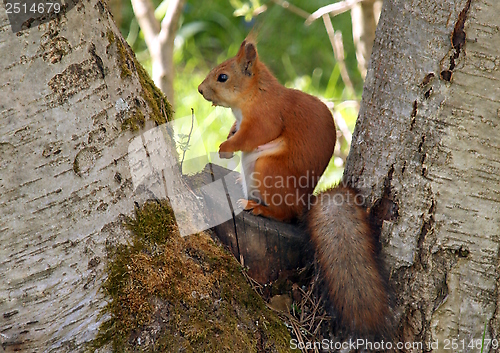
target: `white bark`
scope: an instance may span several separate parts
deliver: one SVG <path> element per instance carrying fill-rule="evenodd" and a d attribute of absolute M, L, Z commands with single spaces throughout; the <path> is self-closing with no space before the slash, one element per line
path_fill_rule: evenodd
<path fill-rule="evenodd" d="M 480 340 L 486 323 L 486 338 L 500 339 L 499 281 L 500 217 L 500 34 L 499 26 L 500 2 L 493 0 L 428 1 L 412 2 L 402 1 L 384 1 L 367 78 L 358 123 L 354 134 L 345 176 L 361 189 L 373 211 L 385 219 L 382 229 L 383 254 L 391 273 L 390 282 L 395 291 L 396 336 L 407 341 L 422 341 L 426 351 L 431 342 L 439 341 L 439 352 L 448 352 L 444 346 L 446 339 L 466 340 L 466 348 L 452 349 L 465 352 L 480 351 L 467 346 L 471 339 Z M 464 45 L 460 45 L 461 27 L 467 36 Z M 484 352 L 494 352 L 490 345 Z"/>
<path fill-rule="evenodd" d="M 0 341 L 5 351 L 42 352 L 80 351 L 84 342 L 94 337 L 99 323 L 97 314 L 105 303 L 99 290 L 104 272 L 106 243 L 125 235 L 118 215 L 131 213 L 133 209 L 131 179 L 127 157 L 128 142 L 134 136 L 128 129 L 122 130 L 122 122 L 140 111 L 147 116 L 150 110 L 135 69 L 135 63 L 129 53 L 121 52 L 117 43 L 124 43 L 105 5 L 100 0 L 82 1 L 59 20 L 54 20 L 16 34 L 12 33 L 5 11 L 0 11 L 0 193 Z M 154 125 L 149 119 L 145 127 Z"/>

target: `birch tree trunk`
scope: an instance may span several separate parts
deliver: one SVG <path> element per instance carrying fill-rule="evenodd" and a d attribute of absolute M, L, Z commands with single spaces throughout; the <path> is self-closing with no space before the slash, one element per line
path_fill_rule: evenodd
<path fill-rule="evenodd" d="M 360 189 L 373 213 L 383 219 L 381 238 L 383 256 L 390 272 L 390 284 L 394 290 L 396 337 L 407 342 L 423 342 L 423 348 L 404 351 L 478 352 L 486 323 L 486 339 L 500 339 L 499 245 L 500 239 L 500 2 L 493 0 L 439 0 L 417 1 L 394 0 L 384 2 L 367 77 L 360 112 L 344 177 Z M 499 352 L 490 343 L 483 352 Z M 472 339 L 476 340 L 472 349 L 469 345 Z M 454 338 L 459 346 L 452 347 Z"/>
<path fill-rule="evenodd" d="M 83 343 L 95 336 L 99 322 L 98 311 L 105 303 L 99 290 L 103 277 L 106 243 L 126 236 L 119 215 L 131 213 L 134 207 L 131 198 L 133 190 L 127 157 L 129 142 L 134 135 L 131 131 L 161 123 L 169 113 L 168 104 L 156 91 L 119 33 L 105 4 L 99 0 L 84 0 L 56 19 L 13 33 L 3 5 L 0 10 L 0 297 L 0 351 L 47 352 L 83 351 Z"/>

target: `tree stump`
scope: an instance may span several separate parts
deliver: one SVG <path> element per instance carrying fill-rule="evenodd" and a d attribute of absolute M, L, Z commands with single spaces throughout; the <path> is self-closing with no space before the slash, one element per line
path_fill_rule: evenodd
<path fill-rule="evenodd" d="M 254 215 L 246 211 L 242 211 L 236 203 L 237 200 L 244 197 L 237 173 L 209 162 L 200 174 L 195 176 L 197 188 L 203 193 L 200 187 L 222 179 L 226 194 L 219 197 L 227 198 L 233 217 L 225 222 L 214 227 L 215 233 L 222 243 L 226 245 L 240 263 L 248 269 L 248 275 L 261 284 L 267 284 L 276 280 L 286 278 L 295 273 L 297 269 L 303 268 L 314 257 L 309 244 L 309 238 L 305 226 L 301 224 L 289 224 Z M 207 209 L 217 213 L 217 204 L 223 204 L 226 200 L 216 200 L 212 205 L 209 197 L 204 197 Z"/>

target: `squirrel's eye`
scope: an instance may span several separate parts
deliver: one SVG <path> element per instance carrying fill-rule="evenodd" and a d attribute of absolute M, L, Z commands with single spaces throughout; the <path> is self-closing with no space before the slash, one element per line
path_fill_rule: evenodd
<path fill-rule="evenodd" d="M 228 78 L 229 77 L 225 74 L 219 74 L 218 78 L 217 79 L 218 82 L 226 82 Z"/>

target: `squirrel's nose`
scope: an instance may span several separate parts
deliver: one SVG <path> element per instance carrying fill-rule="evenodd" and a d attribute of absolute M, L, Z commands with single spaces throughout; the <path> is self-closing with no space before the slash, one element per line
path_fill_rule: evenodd
<path fill-rule="evenodd" d="M 198 88 L 198 92 L 202 95 L 203 95 L 203 91 L 201 87 L 201 84 Z"/>

